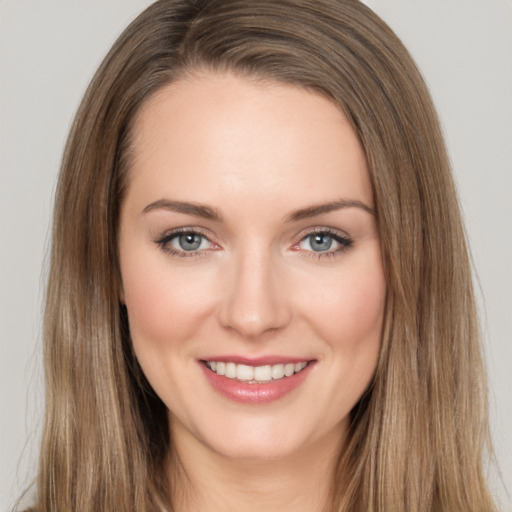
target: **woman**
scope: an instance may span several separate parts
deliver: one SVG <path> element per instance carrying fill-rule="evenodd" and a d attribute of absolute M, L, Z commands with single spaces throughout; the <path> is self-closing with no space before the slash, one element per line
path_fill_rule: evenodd
<path fill-rule="evenodd" d="M 482 472 L 482 454 L 487 438 L 483 375 L 469 265 L 457 202 L 438 122 L 426 88 L 409 55 L 389 28 L 362 4 L 353 1 L 211 2 L 159 1 L 143 13 L 118 40 L 97 73 L 83 101 L 68 141 L 57 193 L 46 317 L 47 411 L 35 510 L 330 510 L 421 511 L 494 510 Z"/>

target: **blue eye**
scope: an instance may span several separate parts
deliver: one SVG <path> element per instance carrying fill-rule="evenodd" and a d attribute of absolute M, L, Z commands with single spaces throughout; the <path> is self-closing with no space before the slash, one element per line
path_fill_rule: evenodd
<path fill-rule="evenodd" d="M 201 254 L 205 250 L 210 249 L 215 246 L 207 237 L 198 232 L 189 230 L 178 230 L 165 235 L 158 240 L 156 240 L 156 244 L 165 252 L 177 256 L 193 256 Z"/>
<path fill-rule="evenodd" d="M 300 249 L 316 253 L 320 256 L 324 253 L 329 254 L 333 254 L 346 249 L 352 246 L 352 240 L 339 234 L 326 231 L 317 231 L 309 234 L 302 239 L 299 244 Z"/>
<path fill-rule="evenodd" d="M 323 234 L 317 234 L 311 235 L 307 238 L 309 241 L 309 245 L 312 250 L 316 252 L 320 252 L 329 250 L 332 246 L 334 241 L 331 235 L 321 233 Z"/>
<path fill-rule="evenodd" d="M 186 233 L 175 237 L 174 241 L 175 241 L 181 250 L 188 251 L 193 251 L 198 250 L 201 246 L 204 237 L 196 233 Z"/>

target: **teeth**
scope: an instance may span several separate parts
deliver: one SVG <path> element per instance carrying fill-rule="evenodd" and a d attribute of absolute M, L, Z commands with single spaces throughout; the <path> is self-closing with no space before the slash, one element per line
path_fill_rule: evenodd
<path fill-rule="evenodd" d="M 268 382 L 290 376 L 301 371 L 309 364 L 305 361 L 296 364 L 292 363 L 260 366 L 255 367 L 241 364 L 236 364 L 231 362 L 213 361 L 207 361 L 206 366 L 219 375 L 232 379 L 249 382 Z"/>
<path fill-rule="evenodd" d="M 235 363 L 229 362 L 227 364 L 226 362 L 225 372 L 225 376 L 231 379 L 232 379 L 236 378 L 237 374 L 237 366 Z"/>
<path fill-rule="evenodd" d="M 294 374 L 295 370 L 295 366 L 293 363 L 289 363 L 284 366 L 284 373 L 286 377 L 288 377 Z"/>
<path fill-rule="evenodd" d="M 284 365 L 282 364 L 276 364 L 278 365 L 274 365 L 271 367 L 272 379 L 276 380 L 284 377 Z"/>
<path fill-rule="evenodd" d="M 272 380 L 272 373 L 270 364 L 265 366 L 263 366 L 255 367 L 254 372 L 254 380 L 262 382 L 267 382 Z"/>
<path fill-rule="evenodd" d="M 246 381 L 250 381 L 254 379 L 254 368 L 250 366 L 240 364 L 236 366 L 236 378 L 239 380 Z"/>

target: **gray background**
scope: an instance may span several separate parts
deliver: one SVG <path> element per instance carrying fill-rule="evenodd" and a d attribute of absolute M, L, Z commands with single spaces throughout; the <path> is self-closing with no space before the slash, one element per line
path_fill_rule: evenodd
<path fill-rule="evenodd" d="M 0 510 L 8 510 L 14 499 L 34 476 L 42 410 L 41 327 L 41 300 L 44 281 L 52 196 L 63 144 L 73 115 L 84 89 L 101 59 L 122 29 L 150 0 L 0 0 Z M 512 484 L 512 143 L 512 2 L 508 0 L 366 0 L 401 37 L 416 59 L 426 78 L 440 112 L 456 176 L 477 272 L 487 356 L 491 380 L 491 418 L 495 446 L 504 484 L 495 472 L 491 483 L 505 511 L 512 511 L 510 492 Z"/>

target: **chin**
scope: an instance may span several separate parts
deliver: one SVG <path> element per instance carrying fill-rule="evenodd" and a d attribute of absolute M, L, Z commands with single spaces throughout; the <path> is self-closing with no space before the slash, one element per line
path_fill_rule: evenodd
<path fill-rule="evenodd" d="M 217 439 L 215 444 L 211 446 L 217 454 L 233 461 L 245 462 L 262 463 L 270 461 L 286 460 L 298 456 L 304 448 L 300 443 L 294 443 L 287 439 L 272 437 L 274 438 L 264 438 L 261 436 L 244 437 L 246 438 L 226 440 L 225 443 Z"/>
<path fill-rule="evenodd" d="M 235 461 L 261 463 L 271 461 L 300 459 L 327 443 L 331 445 L 339 445 L 344 431 L 344 423 L 324 431 L 318 428 L 318 423 L 314 424 L 310 417 L 277 417 L 271 414 L 259 417 L 244 417 L 240 414 L 230 419 L 229 415 L 221 422 L 211 422 L 201 425 L 196 425 L 185 434 L 191 442 L 199 441 L 202 446 L 218 456 Z M 175 428 L 175 434 L 181 435 Z"/>

